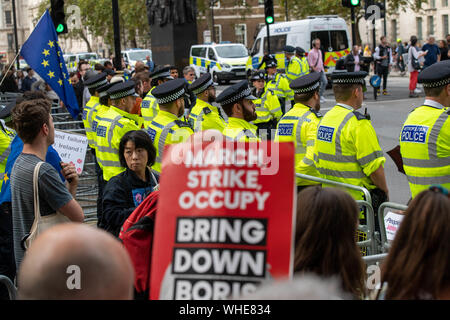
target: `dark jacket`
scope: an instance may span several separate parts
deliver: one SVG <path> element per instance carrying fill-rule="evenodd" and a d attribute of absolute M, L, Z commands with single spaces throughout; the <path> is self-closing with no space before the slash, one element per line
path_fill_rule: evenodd
<path fill-rule="evenodd" d="M 348 72 L 354 72 L 355 66 L 354 62 L 355 60 L 354 55 L 351 53 L 345 57 L 344 62 L 345 68 L 346 68 Z M 360 53 L 359 55 L 359 60 L 360 62 L 364 62 L 363 56 Z M 362 69 L 363 65 L 360 65 L 360 69 Z"/>
<path fill-rule="evenodd" d="M 110 179 L 106 185 L 103 196 L 103 224 L 105 229 L 117 237 L 123 224 L 138 205 L 144 200 L 147 195 L 151 193 L 156 185 L 148 168 L 146 173 L 147 181 L 145 182 L 138 178 L 136 174 L 128 168 L 127 170 L 116 176 Z M 160 179 L 155 173 L 154 175 L 156 180 Z"/>
<path fill-rule="evenodd" d="M 3 92 L 19 92 L 18 86 L 15 79 L 14 75 L 11 71 L 5 78 L 0 88 L 0 91 Z M 4 74 L 2 74 L 0 80 L 3 78 Z"/>

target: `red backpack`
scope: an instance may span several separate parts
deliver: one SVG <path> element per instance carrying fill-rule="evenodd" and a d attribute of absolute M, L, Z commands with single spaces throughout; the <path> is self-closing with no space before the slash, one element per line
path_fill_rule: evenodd
<path fill-rule="evenodd" d="M 135 299 L 141 300 L 148 300 L 149 296 L 151 256 L 153 240 L 154 223 L 157 206 L 159 191 L 154 191 L 146 197 L 144 201 L 137 207 L 127 219 L 123 225 L 121 230 L 119 236 L 128 252 L 134 266 L 135 276 L 135 280 L 134 284 L 135 290 Z"/>

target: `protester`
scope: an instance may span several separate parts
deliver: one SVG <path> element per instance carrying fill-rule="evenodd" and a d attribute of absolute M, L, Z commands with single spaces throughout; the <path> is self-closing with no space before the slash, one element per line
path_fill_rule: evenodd
<path fill-rule="evenodd" d="M 103 213 L 106 222 L 105 229 L 118 238 L 120 229 L 125 221 L 138 205 L 139 206 L 146 197 L 146 196 L 154 190 L 158 183 L 158 178 L 148 169 L 154 164 L 156 156 L 156 151 L 152 141 L 147 133 L 143 131 L 129 131 L 122 137 L 119 147 L 119 155 L 121 166 L 127 169 L 107 182 L 103 197 Z"/>
<path fill-rule="evenodd" d="M 194 68 L 190 66 L 186 66 L 183 70 L 183 76 L 186 81 L 190 84 L 195 80 L 195 72 Z"/>
<path fill-rule="evenodd" d="M 325 72 L 323 61 L 323 57 L 321 49 L 320 50 L 321 44 L 320 39 L 314 39 L 312 43 L 312 48 L 309 53 L 308 57 L 308 61 L 310 68 L 311 72 L 320 72 L 321 76 L 320 96 L 321 98 L 320 102 L 322 103 L 326 102 L 324 95 L 325 90 L 328 83 Z"/>
<path fill-rule="evenodd" d="M 382 78 L 383 82 L 383 95 L 388 95 L 387 86 L 387 81 L 390 70 L 390 68 L 393 63 L 392 50 L 388 44 L 387 38 L 383 35 L 380 39 L 380 45 L 376 48 L 374 53 L 375 65 L 375 70 L 376 74 Z"/>
<path fill-rule="evenodd" d="M 364 62 L 363 57 L 359 52 L 359 47 L 357 46 L 353 46 L 352 51 L 352 52 L 345 57 L 344 63 L 346 68 L 348 72 L 353 72 L 360 71 Z"/>
<path fill-rule="evenodd" d="M 426 52 L 421 52 L 417 44 L 418 38 L 413 35 L 410 39 L 411 43 L 408 50 L 408 69 L 410 73 L 409 90 L 409 97 L 414 98 L 419 97 L 415 91 L 416 90 L 419 71 L 421 68 L 419 60 L 422 57 L 426 55 Z M 413 59 L 417 59 L 417 63 L 413 64 Z"/>
<path fill-rule="evenodd" d="M 439 41 L 440 57 L 440 61 L 448 60 L 449 58 L 448 53 L 449 51 L 447 43 L 445 40 L 441 40 Z"/>
<path fill-rule="evenodd" d="M 23 81 L 25 78 L 24 72 L 22 70 L 18 70 L 16 74 L 16 78 L 19 91 L 23 92 L 22 87 Z"/>
<path fill-rule="evenodd" d="M 398 44 L 396 51 L 397 56 L 396 60 L 397 62 L 397 66 L 401 74 L 401 76 L 404 76 L 405 74 L 405 64 L 403 58 L 403 54 L 407 52 L 407 51 L 403 45 L 402 41 L 401 39 L 397 39 L 397 46 Z"/>
<path fill-rule="evenodd" d="M 345 192 L 334 188 L 322 188 L 318 185 L 304 189 L 298 196 L 295 241 L 294 272 L 300 273 L 311 272 L 324 277 L 339 276 L 344 290 L 357 299 L 365 297 L 365 278 L 364 265 L 359 248 L 357 247 L 355 237 L 357 230 L 359 214 L 358 206 L 353 198 Z"/>
<path fill-rule="evenodd" d="M 77 73 L 75 72 L 70 72 L 69 75 L 69 79 L 73 87 L 75 88 L 75 87 L 78 83 L 80 81 Z"/>
<path fill-rule="evenodd" d="M 102 64 L 97 63 L 96 65 L 95 63 L 94 69 L 97 73 L 101 73 L 104 72 L 105 68 Z"/>
<path fill-rule="evenodd" d="M 133 296 L 133 288 L 134 270 L 128 254 L 122 244 L 104 231 L 86 225 L 69 223 L 53 227 L 40 235 L 29 249 L 18 274 L 18 298 L 24 300 L 131 300 Z"/>
<path fill-rule="evenodd" d="M 21 91 L 25 92 L 26 91 L 30 91 L 31 89 L 32 84 L 38 80 L 35 78 L 34 77 L 34 70 L 30 69 L 32 68 L 28 68 L 26 69 L 27 73 L 27 76 L 23 79 L 21 89 Z"/>
<path fill-rule="evenodd" d="M 146 71 L 136 73 L 133 79 L 135 82 L 137 86 L 137 90 L 135 91 L 142 97 L 140 98 L 145 98 L 151 89 L 151 84 L 150 73 Z"/>
<path fill-rule="evenodd" d="M 111 61 L 105 61 L 104 64 L 105 69 L 107 69 L 114 70 L 114 69 L 113 65 Z"/>
<path fill-rule="evenodd" d="M 79 82 L 75 85 L 74 86 L 75 92 L 77 99 L 78 105 L 80 109 L 80 114 L 82 114 L 83 110 L 83 105 L 84 107 L 83 101 L 85 85 L 84 84 L 86 73 L 91 69 L 90 64 L 86 61 L 80 61 L 78 65 L 78 74 Z"/>
<path fill-rule="evenodd" d="M 430 66 L 435 63 L 440 61 L 440 51 L 439 47 L 435 44 L 435 37 L 431 34 L 427 39 L 427 43 L 422 47 L 422 51 L 426 52 L 424 65 L 424 69 Z"/>
<path fill-rule="evenodd" d="M 16 266 L 18 268 L 23 258 L 24 252 L 21 243 L 25 235 L 29 233 L 34 220 L 33 172 L 36 165 L 40 162 L 45 160 L 48 147 L 53 144 L 55 134 L 52 117 L 50 113 L 51 103 L 43 98 L 35 100 L 22 102 L 13 109 L 12 114 L 15 128 L 19 137 L 23 140 L 24 144 L 23 150 L 17 159 L 12 170 L 11 177 L 12 209 L 13 225 L 14 247 Z M 49 164 L 44 162 L 39 172 L 39 194 L 40 210 L 42 217 L 58 211 L 74 222 L 82 222 L 84 218 L 83 210 L 75 199 L 78 183 L 78 176 L 74 165 L 61 162 L 62 174 L 68 182 L 68 188 L 62 183 L 57 171 Z"/>
<path fill-rule="evenodd" d="M 179 77 L 178 70 L 175 66 L 170 66 L 170 75 L 174 78 L 172 79 L 177 79 Z"/>
<path fill-rule="evenodd" d="M 149 70 L 149 72 L 153 72 L 155 68 L 155 64 L 154 63 L 150 58 L 150 56 L 146 56 L 146 64 L 149 68 L 148 72 Z"/>
<path fill-rule="evenodd" d="M 433 186 L 416 196 L 408 207 L 391 247 L 387 258 L 382 267 L 382 275 L 381 282 L 385 290 L 378 292 L 378 299 L 395 300 L 414 299 L 437 299 L 450 300 L 450 294 L 450 201 L 448 189 L 438 186 Z"/>
<path fill-rule="evenodd" d="M 5 66 L 0 78 L 0 81 L 3 80 L 3 82 L 0 87 L 0 92 L 19 92 L 19 90 L 17 82 L 14 73 L 15 75 L 15 68 L 13 65 L 9 71 L 8 72 L 9 65 L 5 65 Z"/>

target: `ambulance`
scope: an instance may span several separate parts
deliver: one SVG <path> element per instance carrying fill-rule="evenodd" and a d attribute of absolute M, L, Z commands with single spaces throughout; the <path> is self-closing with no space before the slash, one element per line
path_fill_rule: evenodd
<path fill-rule="evenodd" d="M 278 69 L 286 69 L 286 64 L 283 49 L 285 45 L 290 45 L 294 47 L 301 47 L 308 53 L 312 47 L 312 41 L 317 38 L 321 40 L 321 47 L 324 53 L 324 61 L 325 71 L 328 75 L 333 72 L 335 68 L 337 60 L 349 54 L 351 50 L 350 36 L 345 20 L 335 15 L 325 15 L 323 16 L 311 16 L 306 19 L 277 23 L 269 25 L 270 39 L 270 53 L 275 55 L 278 63 Z M 246 63 L 246 71 L 249 75 L 253 69 L 257 69 L 261 62 L 265 51 L 267 51 L 267 32 L 266 25 L 260 29 L 250 52 L 251 56 Z"/>
<path fill-rule="evenodd" d="M 198 45 L 193 45 L 190 50 L 190 66 L 194 68 L 195 72 L 197 78 L 206 73 L 209 72 L 216 83 L 228 83 L 232 80 L 246 79 L 246 64 L 249 57 L 247 48 L 243 44 L 237 43 L 222 43 L 217 44 L 213 43 Z"/>

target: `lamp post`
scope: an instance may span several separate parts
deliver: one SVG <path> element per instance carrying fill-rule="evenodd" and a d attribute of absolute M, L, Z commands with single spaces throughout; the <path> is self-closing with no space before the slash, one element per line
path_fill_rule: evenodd
<path fill-rule="evenodd" d="M 114 65 L 117 71 L 118 70 L 122 70 L 122 57 L 121 52 L 120 33 L 119 12 L 119 7 L 118 0 L 112 0 L 113 20 L 114 40 L 115 54 Z"/>
<path fill-rule="evenodd" d="M 16 5 L 15 0 L 12 0 L 12 7 L 14 24 L 14 28 L 15 44 L 16 63 L 16 69 L 19 70 L 20 68 L 20 64 L 18 54 L 19 54 L 18 43 L 17 23 L 16 14 Z"/>

